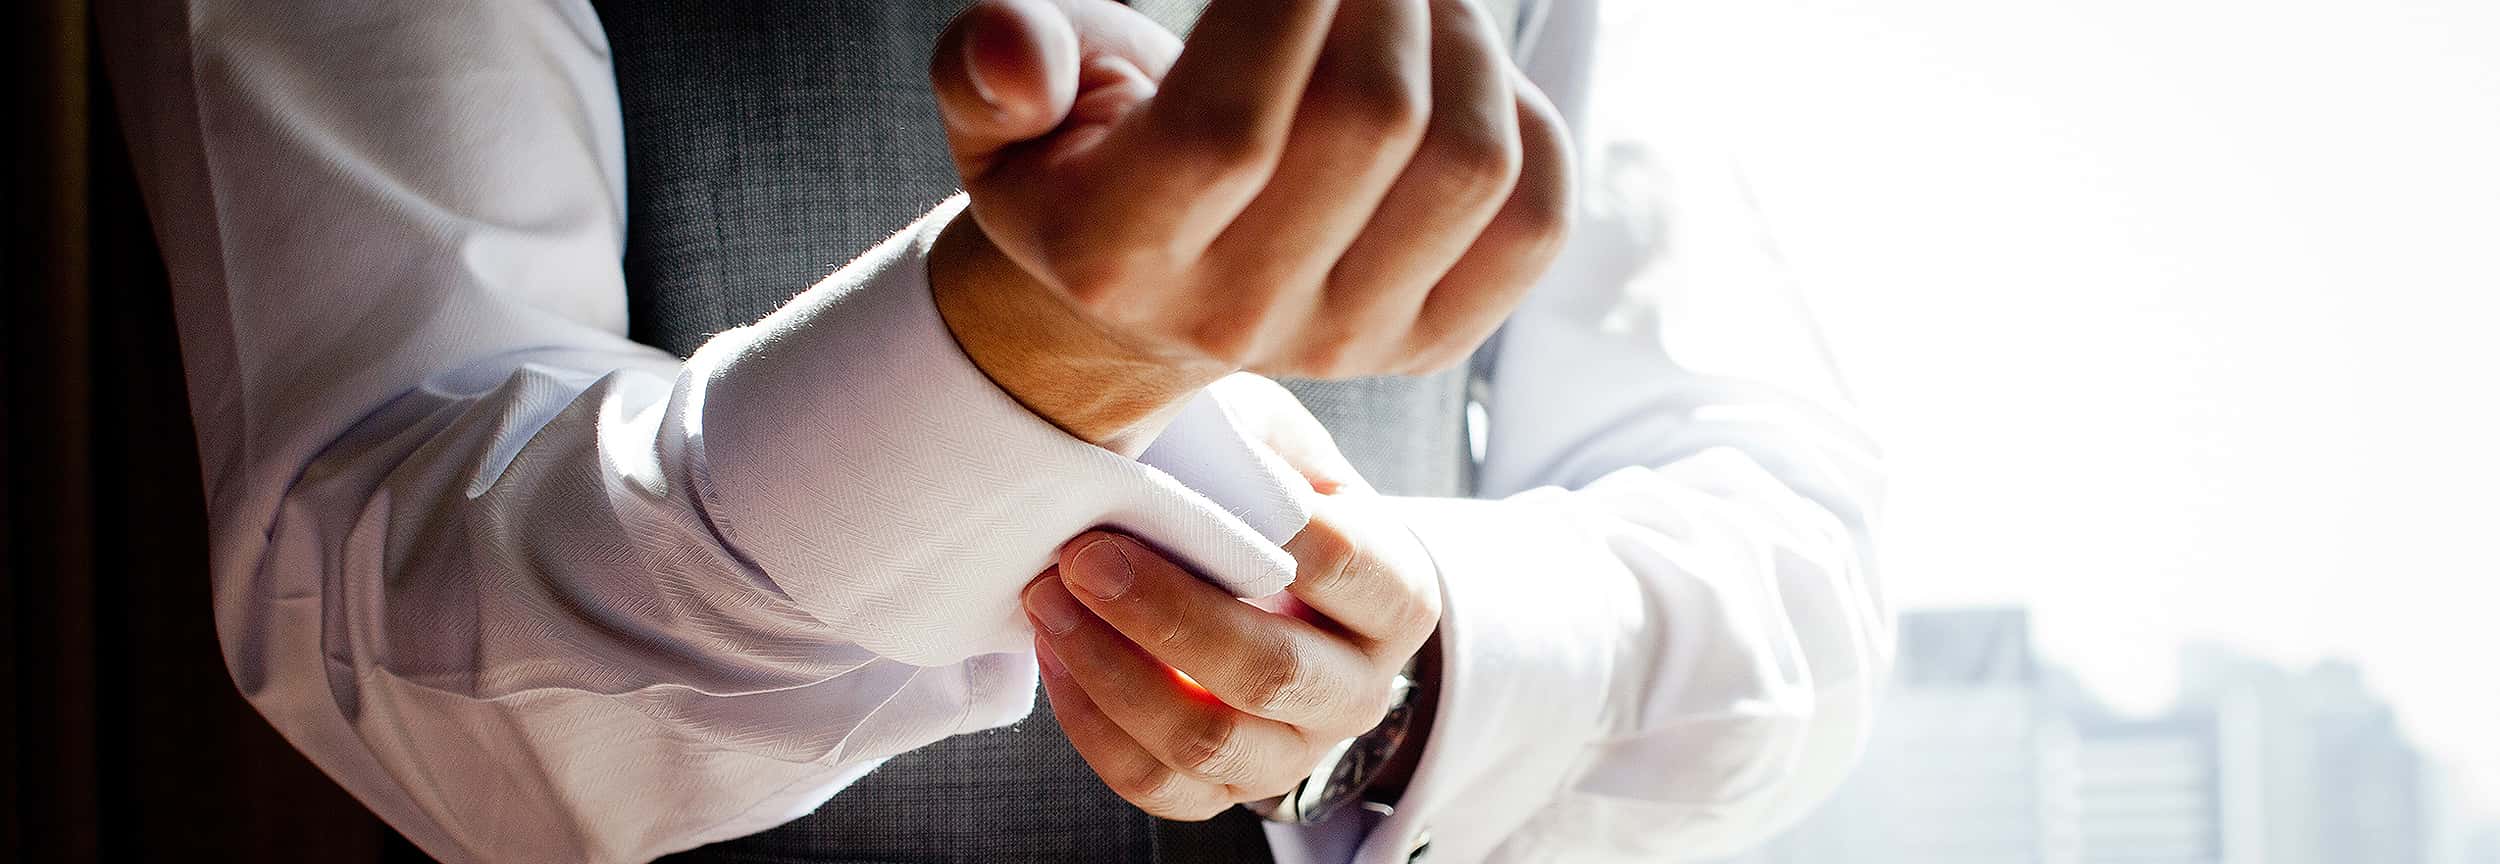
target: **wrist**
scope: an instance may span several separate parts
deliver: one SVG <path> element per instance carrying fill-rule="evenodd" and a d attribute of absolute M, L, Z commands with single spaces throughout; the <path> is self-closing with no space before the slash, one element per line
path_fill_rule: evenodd
<path fill-rule="evenodd" d="M 1414 688 L 1410 698 L 1413 713 L 1407 729 L 1397 749 L 1365 791 L 1366 799 L 1393 802 L 1401 798 L 1422 759 L 1436 716 L 1443 668 L 1438 631 L 1423 644 L 1414 659 L 1410 675 Z"/>
<path fill-rule="evenodd" d="M 1353 804 L 1381 814 L 1393 812 L 1419 764 L 1437 698 L 1438 659 L 1429 644 L 1391 681 L 1389 704 L 1380 721 L 1371 730 L 1336 743 L 1316 764 L 1308 777 L 1278 796 L 1243 805 L 1269 821 L 1303 825 L 1321 824 Z"/>
<path fill-rule="evenodd" d="M 1069 307 L 1056 291 L 1034 278 L 995 247 L 967 211 L 943 229 L 930 251 L 929 272 L 933 300 L 950 333 L 975 366 L 1025 407 L 1075 437 L 1129 456 L 1141 454 L 1193 395 L 1230 371 L 1205 363 L 1178 362 L 1133 349 Z"/>

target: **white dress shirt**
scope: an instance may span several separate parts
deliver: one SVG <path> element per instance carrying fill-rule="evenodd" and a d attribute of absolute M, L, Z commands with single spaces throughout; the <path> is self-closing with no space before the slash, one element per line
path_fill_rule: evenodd
<path fill-rule="evenodd" d="M 212 522 L 216 615 L 227 666 L 253 705 L 332 777 L 429 853 L 447 860 L 631 861 L 759 831 L 806 813 L 893 754 L 1026 715 L 1037 679 L 1016 592 L 1071 534 L 1104 523 L 1145 535 L 1244 596 L 1278 591 L 1291 575 L 1279 544 L 1303 523 L 1297 480 L 1235 427 L 1223 400 L 1203 395 L 1143 459 L 1129 460 L 1066 436 L 997 389 L 957 351 L 928 297 L 925 250 L 956 200 L 752 325 L 720 334 L 685 362 L 625 338 L 622 139 L 605 38 L 587 0 L 447 0 L 425 4 L 195 0 L 99 14 L 122 112 L 171 273 Z M 1699 297 L 1775 292 L 1777 275 L 1730 226 L 1745 213 L 1713 171 L 1681 172 L 1671 143 L 1582 137 L 1587 209 L 1566 257 L 1509 322 L 1493 369 L 1480 500 L 1405 499 L 1396 504 L 1442 568 L 1445 670 L 1436 725 L 1407 795 L 1387 822 L 1268 829 L 1280 862 L 1397 861 L 1428 831 L 1438 861 L 1653 860 L 1733 852 L 1796 818 L 1835 785 L 1859 748 L 1890 652 L 1889 614 L 1869 568 L 1869 521 L 1879 480 L 1870 444 L 1801 388 L 1693 366 L 1712 340 L 1747 346 L 1769 337 L 1678 318 Z M 1602 2 L 1561 0 L 1545 9 L 1523 64 L 1582 130 L 1588 117 L 1655 107 L 1592 80 Z M 1632 182 L 1631 161 L 1667 164 L 1674 186 Z"/>

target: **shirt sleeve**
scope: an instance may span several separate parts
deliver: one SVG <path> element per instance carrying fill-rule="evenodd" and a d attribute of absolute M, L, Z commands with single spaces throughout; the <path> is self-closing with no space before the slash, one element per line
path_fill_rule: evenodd
<path fill-rule="evenodd" d="M 623 336 L 621 124 L 602 29 L 581 0 L 320 3 L 205 0 L 133 5 L 99 19 L 136 163 L 170 270 L 211 518 L 216 623 L 229 671 L 255 707 L 334 779 L 432 855 L 445 860 L 628 861 L 750 833 L 804 814 L 891 755 L 1025 714 L 1037 679 L 1015 595 L 1069 535 L 1101 523 L 1148 535 L 1242 594 L 1272 594 L 1291 578 L 1278 544 L 1303 521 L 1286 475 L 1244 443 L 1220 405 L 1194 404 L 1153 452 L 1187 454 L 1169 471 L 1079 442 L 1025 411 L 962 357 L 935 312 L 923 269 L 929 240 L 962 206 L 953 201 L 755 324 L 719 335 L 685 363 Z M 1225 477 L 1225 501 L 1191 492 L 1189 477 Z"/>
<path fill-rule="evenodd" d="M 1707 124 L 1678 125 L 1671 135 L 1630 119 L 1658 116 L 1653 89 L 1615 68 L 1647 38 L 1623 10 L 1648 3 L 1549 2 L 1527 68 L 1565 110 L 1581 151 L 1583 207 L 1567 252 L 1504 328 L 1491 362 L 1481 500 L 1407 499 L 1400 506 L 1441 569 L 1445 593 L 1443 690 L 1427 752 L 1394 816 L 1365 832 L 1356 861 L 1393 863 L 1426 838 L 1434 861 L 1680 861 L 1740 852 L 1800 818 L 1838 785 L 1860 752 L 1892 654 L 1892 615 L 1875 575 L 1872 534 L 1882 478 L 1878 451 L 1855 422 L 1793 286 L 1784 283 L 1725 148 L 1710 144 Z"/>

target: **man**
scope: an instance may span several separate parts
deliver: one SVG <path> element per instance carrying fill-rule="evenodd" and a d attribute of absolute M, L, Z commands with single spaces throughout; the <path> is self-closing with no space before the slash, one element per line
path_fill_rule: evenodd
<path fill-rule="evenodd" d="M 1217 0 L 1183 45 L 1139 12 L 1101 0 L 988 0 L 926 34 L 956 7 L 858 2 L 797 6 L 554 0 L 412 5 L 207 2 L 106 17 L 114 75 L 174 281 L 213 520 L 220 636 L 238 685 L 300 749 L 428 853 L 450 860 L 633 860 L 758 835 L 696 853 L 721 860 L 1402 860 L 1422 846 L 1453 860 L 1591 860 L 1728 852 L 1796 817 L 1846 770 L 1885 662 L 1888 624 L 1865 560 L 1869 453 L 1831 416 L 1762 384 L 1692 373 L 1624 314 L 1653 242 L 1611 193 L 1574 198 L 1566 129 L 1639 102 L 1592 85 L 1599 4 Z M 791 247 L 923 208 L 926 215 L 754 323 L 740 300 L 795 288 L 746 269 Z M 1236 813 L 1244 803 L 1281 820 L 1246 836 L 1136 827 Z M 1465 457 L 1462 389 L 1471 354 L 1484 390 L 1483 458 Z M 928 154 L 945 153 L 969 194 L 934 206 L 895 193 L 948 183 Z M 1351 380 L 1295 386 L 1325 431 L 1283 389 L 1242 371 Z M 885 61 L 905 51 L 932 58 L 915 90 Z M 1541 284 L 1575 214 L 1586 230 Z M 1050 715 L 993 735 L 1031 710 L 1037 683 Z"/>

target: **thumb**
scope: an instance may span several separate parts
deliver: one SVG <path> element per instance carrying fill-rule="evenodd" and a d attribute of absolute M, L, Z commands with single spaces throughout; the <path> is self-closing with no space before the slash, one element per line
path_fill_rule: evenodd
<path fill-rule="evenodd" d="M 1078 87 L 1079 40 L 1066 13 L 1048 0 L 980 0 L 957 17 L 940 37 L 931 56 L 931 79 L 939 111 L 959 173 L 968 185 L 986 172 L 1003 148 L 1050 133 L 1069 113 Z"/>

